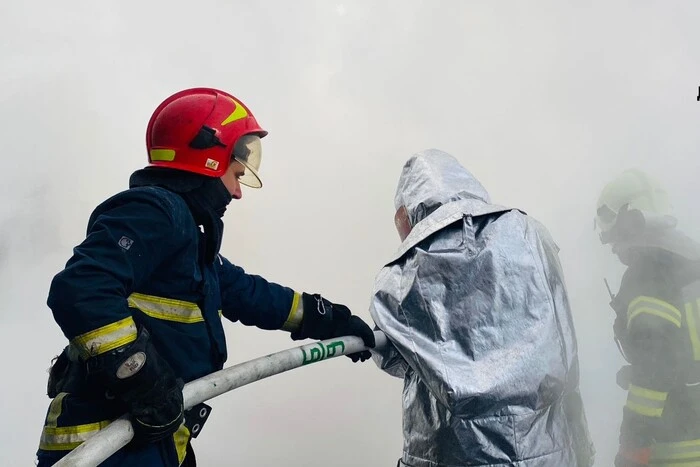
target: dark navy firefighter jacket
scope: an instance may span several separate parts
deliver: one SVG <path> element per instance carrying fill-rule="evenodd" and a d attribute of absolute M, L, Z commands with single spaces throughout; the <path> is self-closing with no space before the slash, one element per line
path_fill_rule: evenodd
<path fill-rule="evenodd" d="M 110 198 L 97 207 L 89 220 L 86 239 L 74 249 L 74 254 L 65 267 L 52 281 L 47 303 L 64 334 L 83 359 L 103 353 L 133 341 L 140 325 L 148 329 L 155 347 L 185 383 L 222 368 L 227 356 L 225 337 L 221 317 L 265 329 L 286 329 L 295 317 L 300 295 L 291 289 L 249 274 L 220 255 L 210 264 L 202 264 L 203 234 L 195 222 L 186 203 L 180 196 L 163 188 L 150 186 L 129 189 Z M 40 465 L 50 465 L 125 412 L 125 407 L 116 399 L 107 399 L 102 390 L 78 394 L 63 392 L 53 399 L 48 410 L 38 453 Z M 190 436 L 189 431 L 183 424 L 173 438 L 137 449 L 127 445 L 102 465 L 181 465 Z"/>

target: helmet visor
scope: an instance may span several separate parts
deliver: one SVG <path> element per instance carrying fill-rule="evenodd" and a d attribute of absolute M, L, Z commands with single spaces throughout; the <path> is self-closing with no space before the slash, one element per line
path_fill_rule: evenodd
<path fill-rule="evenodd" d="M 614 224 L 614 223 L 618 214 L 606 205 L 601 205 L 597 210 L 597 217 L 599 221 L 602 226 L 608 226 Z"/>
<path fill-rule="evenodd" d="M 256 135 L 248 134 L 240 137 L 234 145 L 233 154 L 233 159 L 239 162 L 245 167 L 245 174 L 238 179 L 240 183 L 252 188 L 258 188 L 262 187 L 262 183 L 258 173 L 261 164 L 262 152 L 261 139 Z"/>

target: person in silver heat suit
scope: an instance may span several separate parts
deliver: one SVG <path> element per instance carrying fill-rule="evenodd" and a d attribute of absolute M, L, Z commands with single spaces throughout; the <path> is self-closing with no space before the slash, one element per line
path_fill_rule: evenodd
<path fill-rule="evenodd" d="M 403 167 L 395 197 L 396 223 L 403 243 L 378 274 L 370 310 L 377 327 L 387 334 L 390 345 L 372 354 L 379 367 L 391 375 L 403 378 L 403 454 L 397 466 L 425 467 L 489 466 L 550 467 L 590 467 L 595 457 L 579 390 L 579 373 L 576 337 L 557 246 L 544 226 L 520 210 L 491 204 L 489 195 L 477 179 L 452 156 L 439 150 L 428 150 L 412 156 Z"/>

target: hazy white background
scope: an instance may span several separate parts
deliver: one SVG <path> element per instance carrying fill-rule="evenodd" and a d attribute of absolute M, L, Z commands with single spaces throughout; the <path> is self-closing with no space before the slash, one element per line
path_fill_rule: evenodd
<path fill-rule="evenodd" d="M 0 1 L 0 348 L 2 353 L 0 447 L 0 465 L 31 465 L 48 401 L 45 394 L 46 368 L 66 342 L 45 304 L 49 282 L 82 239 L 90 210 L 105 198 L 125 188 L 130 172 L 145 165 L 144 132 L 151 110 L 170 93 L 191 86 L 219 86 L 244 100 L 270 134 L 264 139 L 263 190 L 247 190 L 228 210 L 223 253 L 249 271 L 303 291 L 319 292 L 348 305 L 365 320 L 374 276 L 399 241 L 392 224 L 394 188 L 403 162 L 415 152 L 433 146 L 453 153 L 484 183 L 496 203 L 516 205 L 543 221 L 559 242 L 579 332 L 583 393 L 600 466 L 609 466 L 614 455 L 624 394 L 613 381 L 621 360 L 612 341 L 612 316 L 602 278 L 606 274 L 616 289 L 621 268 L 598 242 L 592 226 L 595 199 L 604 182 L 632 164 L 656 174 L 667 185 L 691 235 L 700 235 L 696 214 L 699 167 L 700 4 L 694 1 L 489 2 L 455 1 L 155 1 L 41 1 Z M 393 466 L 401 451 L 401 382 L 379 372 L 372 363 L 354 364 L 344 358 L 311 366 L 243 388 L 213 401 L 215 409 L 195 447 L 201 465 L 274 466 Z M 285 334 L 228 324 L 229 365 L 295 345 Z"/>

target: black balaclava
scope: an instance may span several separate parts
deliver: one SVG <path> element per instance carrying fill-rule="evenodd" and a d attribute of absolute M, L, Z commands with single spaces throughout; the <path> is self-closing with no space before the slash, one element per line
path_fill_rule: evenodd
<path fill-rule="evenodd" d="M 157 167 L 147 167 L 133 173 L 130 178 L 129 183 L 130 188 L 145 186 L 160 186 L 176 193 L 184 199 L 197 225 L 201 225 L 204 229 L 205 239 L 205 260 L 207 264 L 211 263 L 218 253 L 221 245 L 224 225 L 222 219 L 228 205 L 233 198 L 219 177 L 206 177 L 208 176 L 173 169 Z"/>

